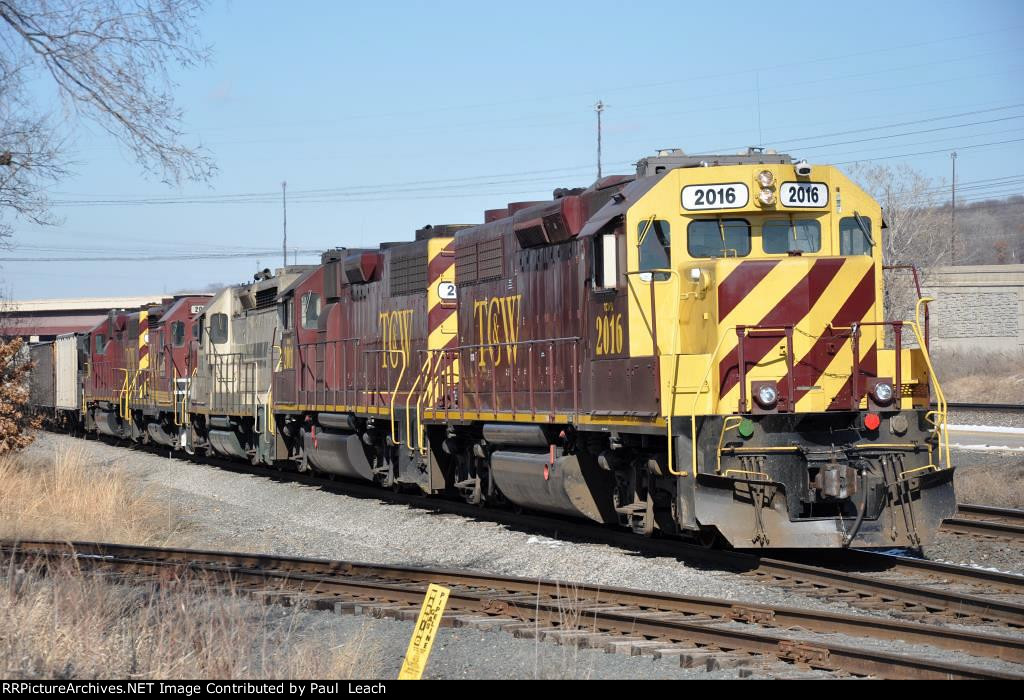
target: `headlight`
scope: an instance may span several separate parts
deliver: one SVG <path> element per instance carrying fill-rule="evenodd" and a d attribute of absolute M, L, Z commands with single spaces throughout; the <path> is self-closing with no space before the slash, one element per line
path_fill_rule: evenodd
<path fill-rule="evenodd" d="M 761 204 L 768 206 L 775 204 L 776 198 L 775 192 L 771 189 L 766 187 L 760 190 L 758 197 Z"/>
<path fill-rule="evenodd" d="M 893 400 L 894 392 L 892 385 L 886 382 L 881 382 L 876 384 L 873 390 L 873 396 L 876 402 L 881 405 L 887 405 Z"/>
<path fill-rule="evenodd" d="M 699 282 L 701 278 L 701 272 L 700 268 L 691 268 L 689 271 L 690 278 L 692 282 Z"/>
<path fill-rule="evenodd" d="M 757 393 L 757 401 L 760 406 L 765 409 L 768 409 L 772 407 L 776 404 L 778 398 L 776 389 L 770 386 L 765 385 L 765 386 L 760 387 Z"/>
<path fill-rule="evenodd" d="M 763 170 L 758 173 L 757 178 L 758 183 L 763 187 L 767 188 L 773 186 L 775 183 L 775 178 L 773 173 L 768 170 Z"/>

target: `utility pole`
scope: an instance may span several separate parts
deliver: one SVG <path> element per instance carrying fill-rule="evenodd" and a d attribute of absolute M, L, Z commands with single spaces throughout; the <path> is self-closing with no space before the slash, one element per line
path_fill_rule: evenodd
<path fill-rule="evenodd" d="M 595 110 L 597 115 L 597 179 L 600 180 L 602 176 L 602 167 L 601 163 L 602 159 L 602 114 L 606 106 L 603 102 L 599 99 L 595 106 Z"/>
<path fill-rule="evenodd" d="M 283 216 L 283 266 L 287 268 L 287 219 L 286 196 L 286 188 L 287 184 L 286 181 L 282 181 L 282 194 Z"/>
<path fill-rule="evenodd" d="M 952 186 L 951 209 L 951 262 L 955 263 L 957 254 L 957 239 L 956 216 L 956 164 L 957 154 L 954 150 L 951 154 L 952 166 Z"/>

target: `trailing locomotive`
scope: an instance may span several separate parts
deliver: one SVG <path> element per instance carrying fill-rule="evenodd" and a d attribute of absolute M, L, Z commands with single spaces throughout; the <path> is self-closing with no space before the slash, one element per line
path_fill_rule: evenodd
<path fill-rule="evenodd" d="M 673 150 L 639 161 L 637 175 L 605 177 L 586 189 L 558 190 L 551 201 L 515 203 L 487 212 L 479 225 L 426 227 L 409 243 L 383 244 L 375 250 L 329 250 L 317 266 L 262 273 L 255 283 L 223 290 L 198 314 L 184 374 L 176 374 L 171 412 L 157 410 L 158 389 L 134 379 L 141 368 L 130 352 L 122 366 L 107 368 L 95 353 L 82 384 L 87 426 L 108 434 L 374 482 L 380 486 L 459 496 L 472 503 L 533 509 L 733 547 L 885 547 L 925 545 L 955 508 L 944 399 L 927 355 L 927 331 L 919 321 L 885 319 L 883 307 L 882 214 L 879 205 L 837 169 L 758 152 L 735 156 L 689 156 Z M 133 314 L 114 313 L 91 333 L 92 347 L 139 343 Z"/>

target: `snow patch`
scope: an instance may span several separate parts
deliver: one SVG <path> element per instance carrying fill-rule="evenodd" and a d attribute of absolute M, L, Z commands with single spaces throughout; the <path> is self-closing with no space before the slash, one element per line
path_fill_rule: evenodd
<path fill-rule="evenodd" d="M 994 426 L 974 425 L 951 425 L 947 425 L 949 433 L 962 432 L 971 432 L 994 433 L 1011 434 L 1024 435 L 1024 428 Z"/>

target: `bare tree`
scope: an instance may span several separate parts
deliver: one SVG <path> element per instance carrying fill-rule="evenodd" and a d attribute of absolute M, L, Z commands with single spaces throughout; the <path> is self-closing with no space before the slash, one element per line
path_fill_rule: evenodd
<path fill-rule="evenodd" d="M 196 20 L 206 0 L 0 0 L 0 218 L 6 212 L 39 223 L 53 223 L 43 188 L 67 175 L 66 132 L 55 125 L 69 117 L 92 121 L 127 147 L 144 171 L 172 184 L 208 180 L 216 170 L 212 160 L 202 147 L 183 144 L 182 113 L 171 96 L 175 85 L 168 70 L 173 66 L 190 67 L 207 61 L 210 49 L 199 44 Z M 42 107 L 37 90 L 41 80 L 53 88 L 65 110 L 61 120 Z"/>
<path fill-rule="evenodd" d="M 943 213 L 940 206 L 945 198 L 944 182 L 934 180 L 905 164 L 897 166 L 857 164 L 851 168 L 851 177 L 881 204 L 886 228 L 882 233 L 880 243 L 883 250 L 883 260 L 886 265 L 912 265 L 918 268 L 926 280 L 930 272 L 940 264 L 951 264 L 951 225 L 949 215 Z M 885 295 L 886 312 L 888 318 L 909 318 L 913 312 L 916 295 L 910 275 L 894 273 L 886 276 Z"/>

